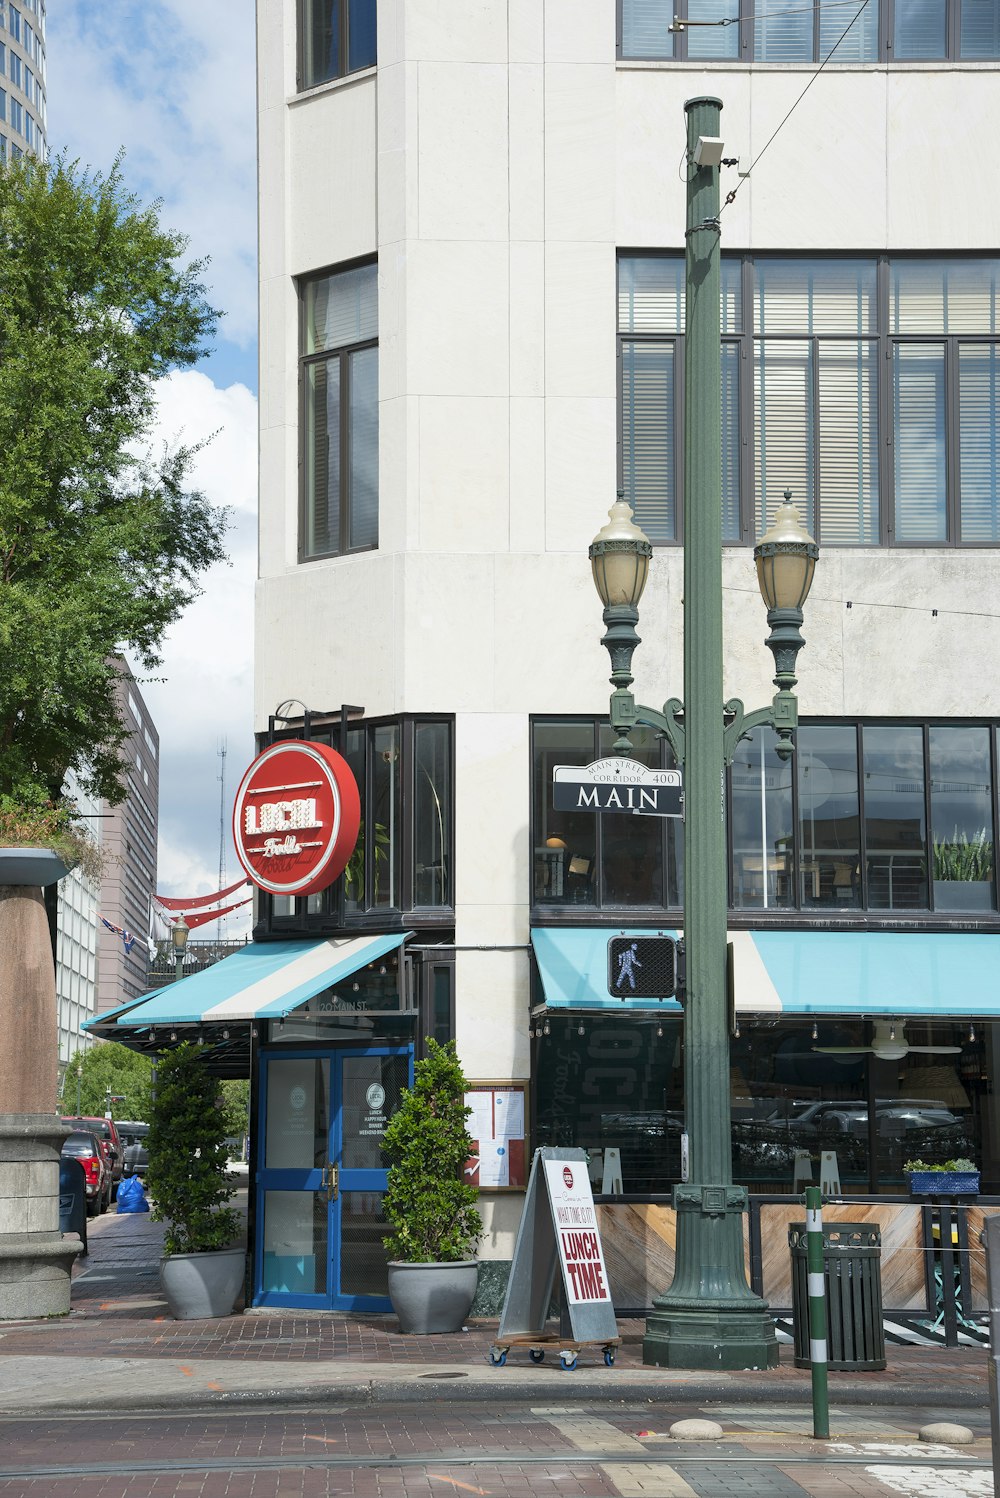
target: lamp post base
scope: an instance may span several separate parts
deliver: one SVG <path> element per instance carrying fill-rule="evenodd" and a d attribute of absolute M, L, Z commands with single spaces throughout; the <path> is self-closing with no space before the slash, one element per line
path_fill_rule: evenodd
<path fill-rule="evenodd" d="M 778 1362 L 778 1346 L 773 1322 L 765 1302 L 754 1296 L 752 1301 L 735 1303 L 696 1301 L 687 1303 L 664 1296 L 654 1301 L 654 1312 L 647 1318 L 643 1349 L 643 1363 L 647 1365 L 689 1369 L 758 1370 L 776 1367 Z"/>

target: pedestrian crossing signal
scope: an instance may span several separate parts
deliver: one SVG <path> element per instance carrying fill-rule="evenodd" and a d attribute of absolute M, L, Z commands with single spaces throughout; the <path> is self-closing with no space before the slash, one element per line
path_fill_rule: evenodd
<path fill-rule="evenodd" d="M 677 942 L 672 938 L 660 935 L 644 936 L 621 936 L 610 938 L 608 945 L 608 991 L 611 996 L 622 999 L 661 999 L 674 997 L 677 990 Z"/>

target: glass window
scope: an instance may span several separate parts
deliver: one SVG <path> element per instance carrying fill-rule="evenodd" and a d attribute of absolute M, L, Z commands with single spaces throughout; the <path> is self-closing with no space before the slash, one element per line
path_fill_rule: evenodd
<path fill-rule="evenodd" d="M 21 19 L 19 11 L 12 5 L 8 6 L 8 24 L 11 34 L 15 41 L 20 41 L 21 31 Z"/>
<path fill-rule="evenodd" d="M 930 727 L 929 748 L 934 908 L 940 910 L 995 909 L 993 783 L 990 755 L 990 731 L 984 727 Z"/>
<path fill-rule="evenodd" d="M 604 906 L 663 906 L 664 900 L 662 823 L 659 817 L 633 815 L 629 813 L 604 812 L 600 814 L 602 848 L 600 856 L 601 901 Z M 638 727 L 632 733 L 632 748 L 628 756 L 640 764 L 658 768 L 661 763 L 660 741 L 654 729 Z M 609 726 L 601 725 L 599 739 L 599 758 L 611 757 L 616 736 Z"/>
<path fill-rule="evenodd" d="M 5 75 L 7 70 L 6 55 L 6 45 L 0 42 L 0 75 Z"/>
<path fill-rule="evenodd" d="M 534 833 L 533 870 L 533 899 L 535 903 L 595 903 L 594 889 L 597 849 L 597 816 L 588 812 L 554 812 L 552 805 L 553 769 L 560 764 L 585 766 L 595 758 L 595 736 L 593 722 L 577 723 L 536 723 L 533 736 Z"/>
<path fill-rule="evenodd" d="M 9 58 L 9 76 L 12 83 L 20 88 L 22 77 L 22 62 L 20 57 L 11 50 Z"/>
<path fill-rule="evenodd" d="M 627 58 L 698 60 L 736 59 L 790 65 L 826 62 L 850 64 L 878 61 L 915 61 L 951 58 L 994 59 L 1000 56 L 1000 3 L 996 0 L 872 0 L 866 6 L 829 4 L 808 8 L 793 0 L 735 0 L 621 0 L 620 56 Z M 684 24 L 671 29 L 675 16 Z"/>
<path fill-rule="evenodd" d="M 377 543 L 378 515 L 378 388 L 377 323 L 377 267 L 369 264 L 306 282 L 303 287 L 304 520 L 301 552 L 306 558 L 374 547 Z"/>
<path fill-rule="evenodd" d="M 859 905 L 860 826 L 856 729 L 852 726 L 803 726 L 797 731 L 794 761 L 797 771 L 799 896 L 801 907 Z"/>
<path fill-rule="evenodd" d="M 20 102 L 13 98 L 12 97 L 9 102 L 11 128 L 19 133 L 23 133 L 23 108 Z"/>
<path fill-rule="evenodd" d="M 0 89 L 0 120 L 7 120 L 7 94 L 4 89 Z"/>
<path fill-rule="evenodd" d="M 869 908 L 928 908 L 927 881 L 923 731 L 918 727 L 863 728 L 863 780 L 866 860 Z"/>
<path fill-rule="evenodd" d="M 732 789 L 733 907 L 762 909 L 787 907 L 793 903 L 793 830 L 791 769 L 777 757 L 774 731 L 757 729 L 737 746 L 731 777 Z"/>
<path fill-rule="evenodd" d="M 352 72 L 374 66 L 376 61 L 376 0 L 300 0 L 300 87 L 307 89 Z"/>
<path fill-rule="evenodd" d="M 415 768 L 414 801 L 415 832 L 414 841 L 414 906 L 450 906 L 452 902 L 450 884 L 450 840 L 449 809 L 451 805 L 451 736 L 446 723 L 417 723 L 414 732 L 414 756 Z"/>
<path fill-rule="evenodd" d="M 372 817 L 368 818 L 368 829 L 373 838 L 374 862 L 372 870 L 371 903 L 374 908 L 400 908 L 400 843 L 401 815 L 400 734 L 398 724 L 377 727 L 374 733 L 372 775 Z"/>
<path fill-rule="evenodd" d="M 947 536 L 945 357 L 944 344 L 896 344 L 893 368 L 893 417 L 897 437 L 895 455 L 895 508 L 897 540 L 913 542 L 944 541 Z"/>

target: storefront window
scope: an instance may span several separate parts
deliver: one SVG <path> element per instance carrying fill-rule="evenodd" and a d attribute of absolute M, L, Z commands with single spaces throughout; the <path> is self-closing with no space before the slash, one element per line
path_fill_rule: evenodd
<path fill-rule="evenodd" d="M 962 1156 L 971 1158 L 995 1184 L 997 1169 L 996 1125 L 988 1076 L 993 1074 L 994 1026 L 911 1018 L 882 1022 L 882 1035 L 893 1029 L 896 1045 L 879 1055 L 876 1026 L 861 1019 L 832 1018 L 809 1021 L 746 1024 L 732 1043 L 731 1093 L 734 1178 L 757 1192 L 790 1192 L 819 1181 L 822 1153 L 846 1193 L 906 1193 L 904 1164 L 916 1157 L 931 1165 Z M 996 1189 L 984 1179 L 983 1189 Z"/>
<path fill-rule="evenodd" d="M 869 908 L 929 908 L 925 848 L 925 793 L 923 763 L 923 733 L 919 727 L 865 727 L 863 734 L 863 781 L 866 859 Z"/>
<path fill-rule="evenodd" d="M 860 901 L 858 882 L 860 863 L 857 734 L 855 726 L 825 726 L 800 727 L 796 740 L 796 753 L 798 808 L 799 901 L 802 907 L 858 905 Z"/>
<path fill-rule="evenodd" d="M 628 1018 L 613 1013 L 549 1015 L 550 1035 L 539 1038 L 536 1066 L 536 1143 L 541 1146 L 568 1146 L 591 1150 L 597 1191 L 601 1189 L 604 1149 L 620 1150 L 623 1191 L 647 1194 L 667 1192 L 680 1178 L 680 1137 L 682 1130 L 682 1023 L 679 1016 Z"/>
<path fill-rule="evenodd" d="M 930 728 L 929 747 L 931 802 L 933 889 L 935 910 L 995 910 L 993 792 L 990 759 L 990 734 L 987 728 Z"/>
<path fill-rule="evenodd" d="M 451 804 L 451 743 L 448 725 L 444 723 L 417 723 L 414 732 L 415 773 L 414 792 L 415 814 L 414 820 L 415 853 L 413 905 L 418 906 L 445 906 L 451 903 L 448 826 L 448 809 Z"/>
<path fill-rule="evenodd" d="M 774 751 L 774 734 L 758 729 L 737 747 L 732 773 L 733 907 L 748 909 L 788 908 L 793 902 L 792 854 L 793 830 L 791 773 Z"/>
<path fill-rule="evenodd" d="M 400 739 L 398 725 L 378 726 L 374 732 L 372 772 L 372 816 L 366 818 L 366 861 L 370 868 L 370 900 L 373 908 L 400 908 L 399 881 L 401 861 L 400 834 Z"/>

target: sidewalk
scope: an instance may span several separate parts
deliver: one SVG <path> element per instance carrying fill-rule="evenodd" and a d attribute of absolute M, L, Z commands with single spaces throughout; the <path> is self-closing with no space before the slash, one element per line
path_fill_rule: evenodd
<path fill-rule="evenodd" d="M 451 1400 L 531 1401 L 540 1405 L 601 1399 L 709 1404 L 809 1405 L 810 1372 L 793 1367 L 790 1347 L 783 1344 L 777 1370 L 721 1373 L 646 1368 L 641 1362 L 642 1320 L 620 1320 L 621 1345 L 614 1368 L 605 1368 L 599 1348 L 582 1350 L 575 1372 L 560 1369 L 557 1346 L 541 1366 L 513 1348 L 505 1368 L 491 1368 L 488 1358 L 497 1322 L 472 1322 L 466 1332 L 454 1336 L 403 1337 L 392 1315 L 343 1315 L 267 1309 L 214 1320 L 176 1322 L 169 1316 L 157 1282 L 163 1230 L 146 1215 L 117 1216 L 114 1211 L 90 1223 L 90 1256 L 76 1262 L 69 1318 L 0 1323 L 0 1412 L 79 1410 L 80 1389 L 100 1385 L 103 1406 L 127 1411 L 257 1405 L 362 1405 Z M 890 1347 L 885 1373 L 830 1373 L 831 1404 L 916 1406 L 960 1412 L 988 1406 L 987 1354 L 980 1348 Z"/>

